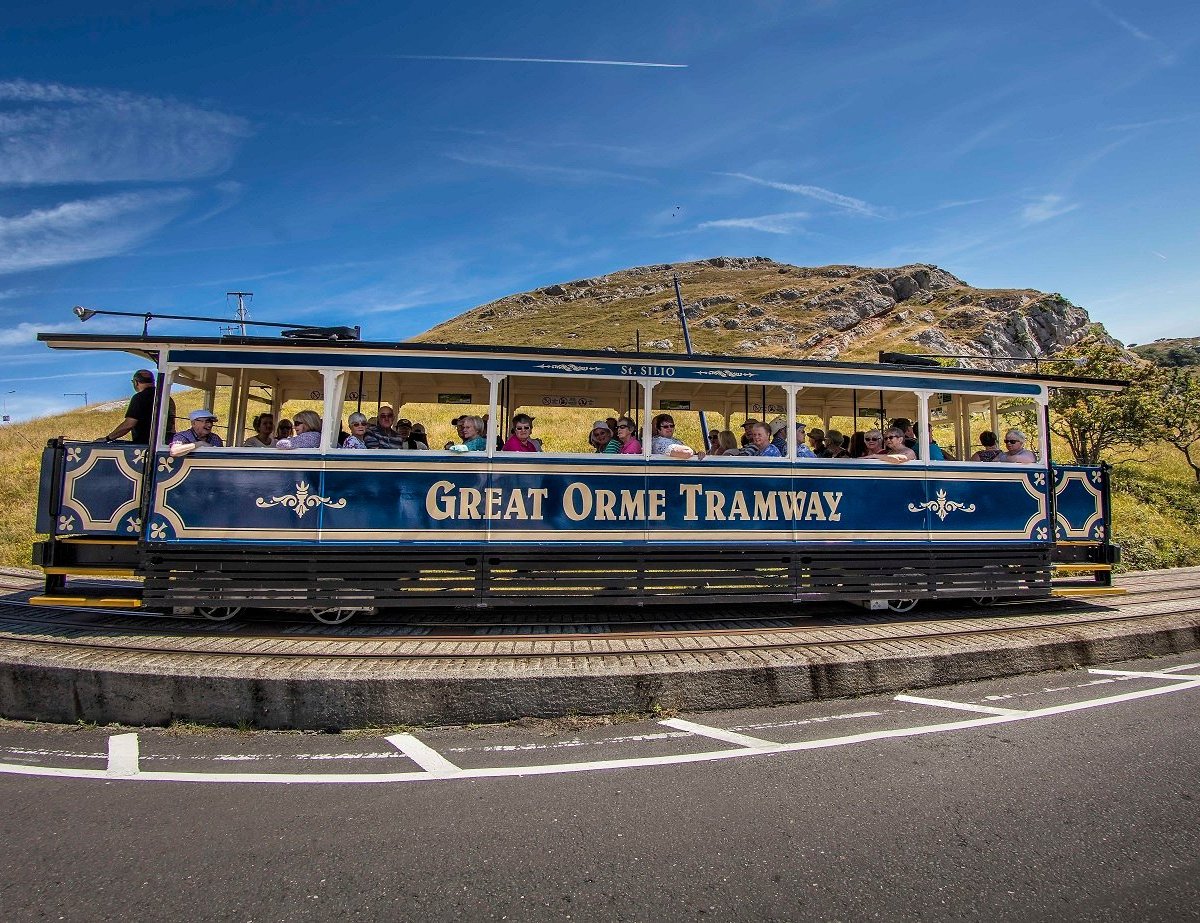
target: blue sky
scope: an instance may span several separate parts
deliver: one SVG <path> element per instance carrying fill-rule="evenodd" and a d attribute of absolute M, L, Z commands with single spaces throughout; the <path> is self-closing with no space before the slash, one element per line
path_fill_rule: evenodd
<path fill-rule="evenodd" d="M 253 290 L 252 318 L 363 326 L 367 339 L 404 339 L 481 302 L 545 284 L 638 265 L 724 255 L 763 255 L 799 265 L 934 263 L 981 287 L 1031 287 L 1064 293 L 1126 342 L 1199 334 L 1200 170 L 1200 12 L 1194 3 L 1119 0 L 855 2 L 362 3 L 156 3 L 7 4 L 0 46 L 0 385 L 7 411 L 18 419 L 97 400 L 127 396 L 129 363 L 115 357 L 53 353 L 33 343 L 36 330 L 137 331 L 136 321 L 74 321 L 71 306 L 226 316 L 228 290 Z M 216 331 L 159 322 L 154 331 Z"/>

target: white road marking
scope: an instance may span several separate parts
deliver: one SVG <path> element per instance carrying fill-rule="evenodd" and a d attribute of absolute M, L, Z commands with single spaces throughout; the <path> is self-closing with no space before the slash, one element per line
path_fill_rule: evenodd
<path fill-rule="evenodd" d="M 1177 666 L 1166 668 L 1158 672 L 1167 673 L 1175 673 L 1200 668 L 1200 663 L 1193 663 L 1191 664 L 1177 665 Z"/>
<path fill-rule="evenodd" d="M 654 757 L 638 757 L 586 762 L 469 769 L 436 773 L 426 771 L 397 773 L 317 774 L 293 773 L 227 773 L 142 771 L 131 777 L 133 781 L 162 782 L 308 784 L 372 784 L 546 775 L 705 762 L 830 748 L 881 740 L 895 739 L 979 728 L 1041 718 L 1200 688 L 1200 677 L 1186 678 L 1171 676 L 1172 682 L 1167 685 L 1006 715 L 993 715 L 936 724 L 864 732 L 846 736 L 751 748 L 742 746 L 732 749 Z M 0 764 L 0 773 L 41 777 L 111 780 L 115 778 L 106 771 L 59 767 Z"/>
<path fill-rule="evenodd" d="M 1193 677 L 1181 676 L 1163 671 L 1135 671 L 1100 669 L 1089 669 L 1089 673 L 1134 678 L 1165 679 L 1186 682 L 1192 681 Z"/>
<path fill-rule="evenodd" d="M 446 759 L 439 753 L 412 735 L 404 733 L 389 736 L 385 739 L 429 773 L 456 773 L 461 771 L 458 766 Z"/>
<path fill-rule="evenodd" d="M 777 747 L 778 743 L 745 735 L 732 731 L 699 724 L 675 718 L 659 721 L 661 725 L 734 744 L 742 747 L 759 749 Z"/>
<path fill-rule="evenodd" d="M 762 723 L 734 726 L 731 730 L 739 731 L 786 728 L 837 721 L 841 720 L 880 716 L 883 712 L 877 711 L 862 711 L 860 712 L 844 713 L 826 716 L 818 716 L 781 722 Z"/>
<path fill-rule="evenodd" d="M 125 733 L 108 737 L 108 756 L 106 774 L 111 777 L 129 777 L 139 774 L 139 742 L 137 733 Z"/>
<path fill-rule="evenodd" d="M 1021 716 L 1029 713 L 1026 711 L 995 706 L 990 706 L 967 703 L 962 703 L 939 699 L 921 697 L 902 694 L 894 697 L 896 701 L 939 707 L 948 708 L 993 715 L 1010 716 Z"/>

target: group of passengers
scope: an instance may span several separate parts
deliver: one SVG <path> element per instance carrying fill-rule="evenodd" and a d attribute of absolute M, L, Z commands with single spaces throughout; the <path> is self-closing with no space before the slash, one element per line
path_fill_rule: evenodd
<path fill-rule="evenodd" d="M 839 430 L 809 429 L 803 421 L 795 422 L 797 458 L 871 460 L 900 464 L 917 459 L 919 443 L 913 422 L 897 417 L 888 428 L 856 432 L 847 440 Z M 675 436 L 676 423 L 670 414 L 660 413 L 652 419 L 651 455 L 683 460 L 713 456 L 787 457 L 786 421 L 779 417 L 769 423 L 750 418 L 744 424 L 740 444 L 730 430 L 711 430 L 706 452 L 697 452 Z M 340 434 L 339 444 L 346 449 L 389 449 L 428 450 L 428 438 L 422 425 L 403 418 L 396 420 L 393 408 L 382 404 L 374 421 L 357 411 L 348 417 L 349 432 Z M 315 411 L 301 410 L 292 421 L 281 420 L 277 428 L 272 413 L 258 414 L 253 421 L 256 434 L 241 446 L 283 450 L 320 448 L 322 419 Z M 587 437 L 591 448 L 601 454 L 643 454 L 636 422 L 626 416 L 595 421 Z M 1025 447 L 1025 433 L 1013 428 L 1005 433 L 1004 450 L 998 449 L 996 433 L 984 431 L 979 438 L 983 448 L 971 456 L 970 461 L 1032 464 L 1038 457 Z M 189 413 L 190 426 L 170 439 L 170 454 L 177 458 L 201 446 L 222 447 L 222 439 L 211 431 L 218 418 L 206 409 Z M 487 450 L 487 418 L 467 414 L 452 419 L 460 440 L 445 443 L 445 450 L 474 453 Z M 520 412 L 512 418 L 509 435 L 497 448 L 507 452 L 543 452 L 542 441 L 533 437 L 534 417 Z M 929 446 L 931 460 L 945 460 L 943 451 L 932 438 Z"/>

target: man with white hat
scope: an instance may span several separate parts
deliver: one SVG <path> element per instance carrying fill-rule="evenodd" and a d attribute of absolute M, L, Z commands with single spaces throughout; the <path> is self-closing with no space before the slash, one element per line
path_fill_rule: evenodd
<path fill-rule="evenodd" d="M 202 409 L 189 412 L 190 428 L 174 435 L 169 445 L 170 457 L 178 457 L 188 454 L 199 447 L 222 447 L 223 443 L 220 437 L 212 432 L 213 426 L 219 420 L 210 410 Z"/>

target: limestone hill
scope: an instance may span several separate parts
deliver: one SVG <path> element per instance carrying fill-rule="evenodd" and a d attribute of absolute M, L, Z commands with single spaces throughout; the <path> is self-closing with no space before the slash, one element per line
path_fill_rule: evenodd
<path fill-rule="evenodd" d="M 506 297 L 470 310 L 416 337 L 413 341 L 598 349 L 633 350 L 639 337 L 642 351 L 685 352 L 672 278 L 678 274 L 694 349 L 697 353 L 875 361 L 880 350 L 975 356 L 1047 356 L 1089 335 L 1107 336 L 1083 310 L 1059 295 L 1028 289 L 977 289 L 936 266 L 920 264 L 880 270 L 853 266 L 797 267 L 762 257 L 716 257 L 708 260 L 631 268 L 596 277 L 565 282 Z"/>

